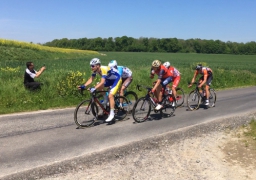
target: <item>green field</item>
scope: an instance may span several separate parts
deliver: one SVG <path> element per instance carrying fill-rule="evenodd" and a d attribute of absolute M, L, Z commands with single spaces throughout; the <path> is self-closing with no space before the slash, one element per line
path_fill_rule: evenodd
<path fill-rule="evenodd" d="M 82 84 L 91 74 L 89 63 L 90 59 L 94 57 L 100 58 L 103 65 L 107 65 L 110 60 L 116 59 L 119 65 L 128 66 L 133 72 L 134 80 L 129 89 L 136 91 L 141 96 L 145 92 L 138 92 L 135 88 L 137 84 L 151 85 L 153 80 L 149 78 L 149 74 L 152 62 L 155 58 L 163 61 L 170 61 L 172 65 L 176 67 L 182 74 L 180 85 L 188 94 L 187 82 L 190 81 L 193 75 L 193 69 L 196 64 L 200 62 L 212 68 L 214 75 L 214 79 L 212 84 L 215 89 L 219 89 L 232 88 L 244 86 L 254 86 L 256 83 L 256 55 L 222 55 L 167 53 L 138 53 L 116 52 L 103 52 L 96 55 L 86 55 L 82 58 L 66 59 L 47 59 L 33 59 L 29 59 L 34 62 L 36 71 L 45 63 L 47 70 L 36 80 L 44 83 L 41 91 L 32 93 L 24 89 L 23 84 L 23 77 L 25 69 L 25 64 L 27 60 L 11 59 L 0 59 L 0 75 L 1 81 L 0 98 L 0 114 L 25 111 L 62 107 L 75 106 L 84 98 L 76 91 L 76 86 Z"/>

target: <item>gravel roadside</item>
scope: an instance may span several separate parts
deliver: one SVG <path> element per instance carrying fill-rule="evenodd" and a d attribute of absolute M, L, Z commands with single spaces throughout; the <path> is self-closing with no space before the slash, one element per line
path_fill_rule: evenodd
<path fill-rule="evenodd" d="M 95 180 L 108 179 L 116 180 L 125 179 L 135 179 L 170 180 L 168 179 L 177 180 L 185 179 L 192 180 L 199 180 L 203 179 L 208 180 L 231 180 L 256 179 L 256 164 L 254 160 L 256 157 L 256 150 L 254 150 L 244 146 L 240 138 L 236 136 L 237 131 L 230 132 L 216 132 L 183 140 L 179 142 L 170 145 L 167 140 L 159 148 L 147 149 L 137 152 L 135 151 L 127 156 L 120 156 L 114 161 L 100 164 L 85 168 L 81 166 L 79 170 L 65 174 L 54 175 L 43 180 L 69 180 L 74 179 L 78 180 L 97 179 Z"/>

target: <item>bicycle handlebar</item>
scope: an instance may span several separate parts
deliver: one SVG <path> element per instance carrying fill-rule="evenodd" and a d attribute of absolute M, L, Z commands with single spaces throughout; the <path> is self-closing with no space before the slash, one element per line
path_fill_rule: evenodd
<path fill-rule="evenodd" d="M 90 92 L 92 96 L 96 96 L 96 94 L 104 92 L 104 93 L 109 92 L 107 90 L 99 91 L 96 90 L 92 93 Z M 82 95 L 83 95 L 83 91 L 88 90 L 86 91 L 90 91 L 89 87 L 88 89 L 79 89 L 79 93 Z"/>
<path fill-rule="evenodd" d="M 152 88 L 147 86 L 141 85 L 137 85 L 137 90 L 142 91 L 141 88 L 141 87 L 148 90 L 149 91 L 153 90 L 152 89 Z"/>

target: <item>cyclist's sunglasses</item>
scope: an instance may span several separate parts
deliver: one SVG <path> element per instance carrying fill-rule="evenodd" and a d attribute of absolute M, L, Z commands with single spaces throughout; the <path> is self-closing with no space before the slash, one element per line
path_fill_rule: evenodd
<path fill-rule="evenodd" d="M 93 68 L 97 65 L 91 65 L 92 69 Z"/>

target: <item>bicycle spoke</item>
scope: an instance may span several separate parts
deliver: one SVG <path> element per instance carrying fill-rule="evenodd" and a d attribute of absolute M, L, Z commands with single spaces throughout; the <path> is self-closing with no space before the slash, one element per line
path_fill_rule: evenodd
<path fill-rule="evenodd" d="M 96 118 L 95 119 L 94 113 L 97 113 L 98 110 L 94 107 L 94 109 L 92 109 L 91 102 L 88 100 L 84 100 L 86 101 L 82 101 L 76 108 L 74 114 L 74 119 L 77 126 L 83 128 L 91 126 L 95 122 Z"/>
<path fill-rule="evenodd" d="M 193 111 L 194 110 L 198 109 L 199 107 L 200 101 L 200 97 L 196 91 L 194 91 L 190 92 L 190 93 L 187 100 L 187 105 L 189 109 Z"/>
<path fill-rule="evenodd" d="M 136 122 L 142 122 L 146 120 L 147 120 L 147 119 L 149 115 L 151 110 L 151 106 L 150 102 L 143 97 L 139 99 L 135 104 L 133 108 L 132 113 L 133 117 Z"/>

